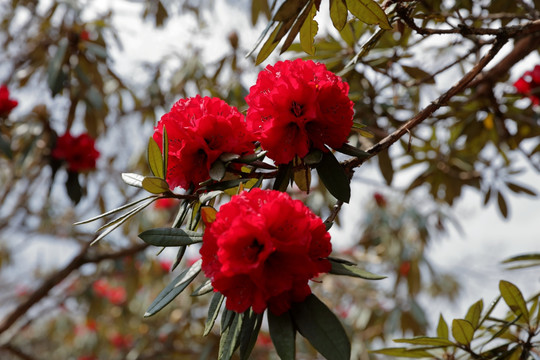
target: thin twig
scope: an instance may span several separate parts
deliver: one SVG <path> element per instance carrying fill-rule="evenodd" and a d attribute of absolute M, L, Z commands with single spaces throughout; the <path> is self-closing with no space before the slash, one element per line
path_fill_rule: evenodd
<path fill-rule="evenodd" d="M 496 55 L 508 40 L 506 36 L 500 35 L 489 50 L 468 73 L 447 91 L 395 131 L 367 150 L 370 156 L 365 158 L 354 158 L 344 162 L 343 164 L 348 172 L 352 173 L 354 168 L 359 166 L 370 158 L 387 149 L 394 143 L 411 130 L 430 116 L 437 110 L 448 103 L 451 98 L 468 87 L 471 82 Z"/>

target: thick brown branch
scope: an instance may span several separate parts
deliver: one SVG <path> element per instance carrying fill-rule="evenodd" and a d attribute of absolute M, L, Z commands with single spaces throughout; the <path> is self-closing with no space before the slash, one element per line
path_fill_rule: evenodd
<path fill-rule="evenodd" d="M 92 256 L 88 254 L 88 249 L 89 245 L 87 243 L 80 251 L 65 267 L 59 270 L 46 279 L 41 286 L 31 293 L 29 297 L 25 301 L 20 304 L 5 318 L 0 326 L 0 334 L 8 329 L 34 305 L 47 296 L 50 290 L 60 283 L 72 273 L 83 265 L 89 263 L 97 263 L 104 260 L 121 258 L 127 256 L 137 253 L 145 249 L 149 245 L 145 244 L 139 244 L 135 246 L 115 252 Z"/>
<path fill-rule="evenodd" d="M 370 156 L 362 159 L 356 158 L 343 162 L 347 171 L 352 174 L 354 168 L 362 164 L 370 158 L 387 149 L 394 143 L 411 130 L 430 116 L 437 110 L 448 103 L 451 98 L 465 89 L 469 87 L 471 82 L 496 55 L 507 41 L 508 37 L 499 36 L 491 48 L 468 73 L 446 92 L 408 121 L 395 131 L 367 150 Z"/>

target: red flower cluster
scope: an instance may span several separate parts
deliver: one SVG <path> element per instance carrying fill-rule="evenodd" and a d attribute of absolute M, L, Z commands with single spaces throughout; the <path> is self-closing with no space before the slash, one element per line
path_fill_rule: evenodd
<path fill-rule="evenodd" d="M 311 212 L 301 201 L 292 199 L 284 192 L 255 189 L 232 198 L 229 203 L 222 205 L 216 216 L 216 220 L 207 227 L 200 252 L 202 256 L 202 269 L 207 277 L 211 279 L 213 287 L 227 297 L 226 308 L 241 314 L 251 306 L 255 312 L 262 313 L 267 307 L 276 315 L 282 314 L 290 308 L 292 302 L 301 302 L 312 292 L 307 282 L 321 273 L 328 272 L 331 266 L 329 260 L 325 259 L 331 252 L 330 236 L 321 219 Z"/>
<path fill-rule="evenodd" d="M 118 305 L 122 304 L 126 301 L 127 297 L 126 291 L 123 287 L 119 286 L 118 287 L 112 286 L 106 281 L 102 279 L 98 279 L 93 284 L 93 290 L 96 295 L 100 297 L 106 298 L 113 304 Z"/>
<path fill-rule="evenodd" d="M 167 179 L 169 185 L 173 188 L 177 186 L 187 189 L 192 185 L 196 186 L 209 178 L 209 171 L 213 163 L 224 153 L 246 154 L 253 151 L 253 136 L 248 132 L 244 116 L 234 107 L 230 106 L 221 99 L 197 96 L 193 98 L 182 99 L 175 103 L 170 112 L 162 116 L 155 129 L 153 139 L 162 147 L 163 127 L 165 126 L 169 140 Z"/>
<path fill-rule="evenodd" d="M 312 148 L 327 151 L 326 145 L 335 148 L 341 147 L 347 140 L 352 125 L 353 115 L 353 103 L 348 97 L 349 86 L 322 64 L 298 59 L 293 61 L 278 62 L 273 66 L 267 66 L 265 70 L 259 73 L 257 81 L 246 98 L 248 106 L 247 119 L 249 128 L 257 135 L 263 149 L 268 150 L 268 156 L 278 164 L 288 163 L 296 156 L 305 157 Z"/>
<path fill-rule="evenodd" d="M 58 160 L 67 162 L 69 171 L 78 172 L 92 170 L 96 168 L 96 161 L 100 154 L 95 148 L 95 141 L 88 134 L 84 133 L 74 138 L 69 132 L 57 138 L 56 146 L 52 151 L 52 157 Z"/>
<path fill-rule="evenodd" d="M 535 105 L 540 105 L 540 65 L 536 65 L 532 71 L 528 71 L 520 78 L 513 84 L 516 89 L 518 93 L 528 96 Z"/>
<path fill-rule="evenodd" d="M 7 86 L 3 85 L 1 86 L 0 87 L 0 117 L 7 117 L 12 110 L 14 108 L 18 105 L 17 101 L 9 98 L 10 94 L 8 89 Z"/>

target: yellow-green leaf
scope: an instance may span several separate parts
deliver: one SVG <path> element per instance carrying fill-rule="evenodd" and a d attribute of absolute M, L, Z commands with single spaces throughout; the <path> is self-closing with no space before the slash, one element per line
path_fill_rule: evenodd
<path fill-rule="evenodd" d="M 157 143 L 151 136 L 149 139 L 147 152 L 148 160 L 151 171 L 153 175 L 162 179 L 164 178 L 163 169 L 163 161 L 162 157 L 161 152 Z"/>
<path fill-rule="evenodd" d="M 345 5 L 344 0 L 330 0 L 330 13 L 331 19 L 335 28 L 340 31 L 345 27 L 347 20 L 348 13 L 346 3 Z"/>
<path fill-rule="evenodd" d="M 448 339 L 449 335 L 449 331 L 448 326 L 441 313 L 440 316 L 437 328 L 437 336 L 440 338 Z"/>
<path fill-rule="evenodd" d="M 312 6 L 308 16 L 301 27 L 300 32 L 300 43 L 303 50 L 307 53 L 311 55 L 315 54 L 314 38 L 318 31 L 318 23 L 314 19 L 317 11 L 315 4 Z"/>
<path fill-rule="evenodd" d="M 474 304 L 470 307 L 465 318 L 468 321 L 472 324 L 473 328 L 477 329 L 479 324 L 481 313 L 483 309 L 483 302 L 484 301 L 480 300 Z"/>
<path fill-rule="evenodd" d="M 473 338 L 474 333 L 474 329 L 472 325 L 469 321 L 462 319 L 454 319 L 452 323 L 452 334 L 457 342 L 463 345 L 469 345 Z"/>
<path fill-rule="evenodd" d="M 524 298 L 520 290 L 513 284 L 507 281 L 501 280 L 499 284 L 499 289 L 504 300 L 514 314 L 521 316 L 523 320 L 527 323 L 529 323 L 530 317 Z"/>
<path fill-rule="evenodd" d="M 347 7 L 349 11 L 361 21 L 368 24 L 377 24 L 383 29 L 390 30 L 392 28 L 388 20 L 387 16 L 381 7 L 373 0 L 346 0 Z"/>
<path fill-rule="evenodd" d="M 142 185 L 145 190 L 151 193 L 156 194 L 160 194 L 166 192 L 170 190 L 168 185 L 166 181 L 163 179 L 158 177 L 154 177 L 148 176 L 150 177 L 145 177 L 142 181 Z"/>
<path fill-rule="evenodd" d="M 279 23 L 269 37 L 262 47 L 257 56 L 256 61 L 256 65 L 258 65 L 264 61 L 272 52 L 277 46 L 278 42 L 273 40 L 275 40 L 277 34 L 283 25 L 283 23 Z"/>

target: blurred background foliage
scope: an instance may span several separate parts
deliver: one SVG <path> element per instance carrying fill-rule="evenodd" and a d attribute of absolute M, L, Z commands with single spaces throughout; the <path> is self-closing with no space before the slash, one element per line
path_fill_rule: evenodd
<path fill-rule="evenodd" d="M 536 189 L 516 179 L 525 166 L 536 173 L 540 168 L 539 113 L 529 100 L 515 93 L 509 78 L 510 69 L 540 46 L 539 31 L 511 31 L 540 19 L 540 2 L 527 0 L 511 1 L 361 1 L 387 13 L 388 25 L 378 12 L 358 12 L 353 1 L 290 0 L 285 3 L 266 0 L 222 1 L 235 16 L 248 18 L 252 28 L 218 33 L 219 46 L 209 61 L 204 40 L 214 20 L 221 17 L 212 1 L 121 1 L 103 9 L 78 0 L 22 1 L 13 0 L 0 3 L 0 84 L 5 84 L 20 105 L 8 115 L 0 115 L 0 292 L 2 315 L 0 326 L 0 352 L 2 359 L 203 359 L 216 357 L 218 333 L 201 338 L 208 298 L 183 295 L 153 319 L 142 319 L 146 307 L 170 279 L 168 254 L 157 256 L 136 238 L 139 231 L 172 223 L 176 204 L 158 205 L 141 213 L 94 248 L 86 249 L 94 236 L 94 226 L 72 227 L 73 223 L 143 196 L 120 180 L 120 172 L 149 173 L 144 144 L 158 118 L 178 99 L 198 94 L 219 97 L 244 111 L 244 99 L 264 57 L 275 62 L 279 44 L 283 58 L 303 57 L 322 62 L 350 83 L 350 96 L 355 104 L 355 122 L 364 126 L 351 133 L 350 144 L 366 150 L 405 123 L 476 64 L 496 37 L 488 29 L 507 29 L 510 40 L 505 53 L 466 88 L 387 151 L 381 152 L 366 165 L 378 168 L 392 195 L 376 192 L 356 219 L 336 219 L 357 222 L 356 238 L 344 253 L 373 272 L 389 275 L 386 284 L 327 277 L 315 288 L 341 317 L 353 342 L 354 358 L 369 359 L 368 348 L 400 335 L 423 335 L 430 326 L 422 298 L 456 299 L 460 285 L 450 275 L 438 272 L 425 256 L 426 247 L 454 224 L 452 206 L 466 188 L 473 188 L 486 206 L 494 202 L 504 218 L 509 216 L 508 198 L 517 194 L 536 197 Z M 154 27 L 162 31 L 189 17 L 193 37 L 178 39 L 178 48 L 170 47 L 153 62 L 127 58 L 123 54 L 123 24 Z M 50 157 L 58 136 L 67 132 L 91 134 L 101 155 L 96 169 L 71 176 Z M 320 215 L 328 215 L 335 201 L 316 181 L 310 195 L 292 190 Z M 264 326 L 253 355 L 253 359 L 276 358 Z M 28 263 L 40 251 L 57 252 L 56 261 Z M 394 187 L 396 173 L 413 174 L 405 187 Z M 306 342 L 298 346 L 301 359 L 317 356 Z M 305 21 L 319 21 L 315 33 L 303 34 Z M 256 37 L 262 33 L 258 48 L 245 58 Z M 51 245 L 49 250 L 32 250 L 40 241 Z M 136 44 L 143 58 L 147 43 Z M 195 250 L 185 262 L 197 259 Z M 155 32 L 173 38 L 178 35 Z"/>

